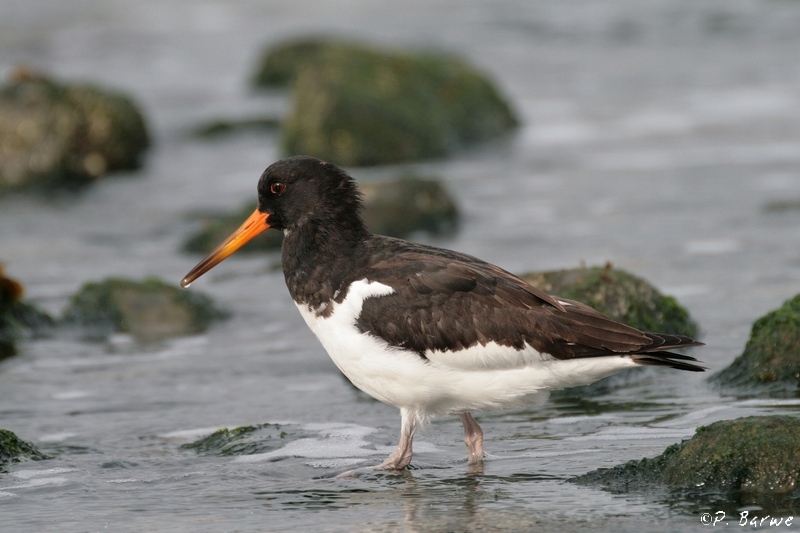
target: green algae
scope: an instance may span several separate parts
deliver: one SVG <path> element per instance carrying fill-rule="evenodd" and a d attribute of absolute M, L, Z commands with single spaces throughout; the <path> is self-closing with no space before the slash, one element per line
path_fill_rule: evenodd
<path fill-rule="evenodd" d="M 725 389 L 736 389 L 752 392 L 761 392 L 778 395 L 795 394 L 800 390 L 800 293 L 784 303 L 781 307 L 766 314 L 753 323 L 749 339 L 742 354 L 737 357 L 731 365 L 710 377 L 709 381 Z"/>
<path fill-rule="evenodd" d="M 5 467 L 9 464 L 32 460 L 35 461 L 48 459 L 49 457 L 42 453 L 33 445 L 18 438 L 13 432 L 4 429 L 0 429 L 0 472 L 6 472 Z"/>
<path fill-rule="evenodd" d="M 243 426 L 232 429 L 224 428 L 218 430 L 208 436 L 194 442 L 183 444 L 180 448 L 184 450 L 193 450 L 199 454 L 227 456 L 249 455 L 259 453 L 265 453 L 279 448 L 285 445 L 285 439 L 289 434 L 278 424 L 271 424 L 267 423 L 253 426 Z"/>

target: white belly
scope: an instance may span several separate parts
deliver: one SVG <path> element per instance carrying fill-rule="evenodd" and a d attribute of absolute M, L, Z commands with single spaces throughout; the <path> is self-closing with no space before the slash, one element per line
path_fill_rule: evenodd
<path fill-rule="evenodd" d="M 539 353 L 529 347 L 521 351 L 491 343 L 486 346 L 475 346 L 465 351 L 429 352 L 427 360 L 416 353 L 389 345 L 381 339 L 369 334 L 359 332 L 356 325 L 363 303 L 367 298 L 384 296 L 394 292 L 393 288 L 380 283 L 361 280 L 352 284 L 344 301 L 334 305 L 332 313 L 323 319 L 305 304 L 298 305 L 301 314 L 337 366 L 356 387 L 378 400 L 397 407 L 411 409 L 423 417 L 432 415 L 473 410 L 509 408 L 546 401 L 548 390 L 588 384 L 627 367 L 637 366 L 629 357 L 619 356 L 563 361 Z"/>

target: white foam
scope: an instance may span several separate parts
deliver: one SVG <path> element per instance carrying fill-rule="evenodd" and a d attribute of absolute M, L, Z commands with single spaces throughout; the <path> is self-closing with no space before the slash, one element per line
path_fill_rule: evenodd
<path fill-rule="evenodd" d="M 173 439 L 188 439 L 204 437 L 209 435 L 225 427 L 237 427 L 235 426 L 220 426 L 216 427 L 207 427 L 174 431 L 159 435 L 163 438 Z"/>
<path fill-rule="evenodd" d="M 686 253 L 690 255 L 719 255 L 738 252 L 742 250 L 742 245 L 739 240 L 730 238 L 723 238 L 719 239 L 713 239 L 688 241 L 685 245 Z"/>
<path fill-rule="evenodd" d="M 64 468 L 60 467 L 49 469 L 27 469 L 15 471 L 10 474 L 13 476 L 22 479 L 32 479 L 55 474 L 62 474 L 77 471 L 77 469 Z"/>
<path fill-rule="evenodd" d="M 800 399 L 750 399 L 748 400 L 734 402 L 733 406 L 743 406 L 747 407 L 758 406 L 789 406 L 800 405 Z"/>
<path fill-rule="evenodd" d="M 69 483 L 69 479 L 62 477 L 54 477 L 50 478 L 38 478 L 29 480 L 27 483 L 6 487 L 4 488 L 11 490 L 25 488 L 34 488 L 46 486 L 60 486 Z"/>
<path fill-rule="evenodd" d="M 687 413 L 669 421 L 662 422 L 657 424 L 658 427 L 692 426 L 693 427 L 701 420 L 713 413 L 730 408 L 729 406 L 723 405 L 717 405 Z"/>
<path fill-rule="evenodd" d="M 302 429 L 318 432 L 322 437 L 315 437 L 303 438 L 288 442 L 285 447 L 265 453 L 240 456 L 234 459 L 234 462 L 262 462 L 281 458 L 294 457 L 310 459 L 334 459 L 338 461 L 344 458 L 365 457 L 376 453 L 374 445 L 364 439 L 365 436 L 378 431 L 374 428 L 351 424 L 327 423 L 304 425 Z"/>
<path fill-rule="evenodd" d="M 95 396 L 95 394 L 88 391 L 75 390 L 71 391 L 66 391 L 52 394 L 51 398 L 55 400 L 69 400 L 80 399 Z"/>
<path fill-rule="evenodd" d="M 522 454 L 510 455 L 503 455 L 501 459 L 535 458 L 543 458 L 567 456 L 582 455 L 598 453 L 605 453 L 607 450 L 595 448 L 593 449 L 581 449 L 575 450 L 553 451 L 527 452 Z M 501 458 L 498 456 L 492 455 L 491 457 L 496 457 Z"/>
<path fill-rule="evenodd" d="M 39 442 L 47 442 L 51 443 L 56 442 L 62 442 L 78 434 L 72 432 L 64 432 L 60 433 L 56 433 L 43 435 L 38 438 Z"/>
<path fill-rule="evenodd" d="M 593 434 L 573 437 L 566 437 L 565 440 L 576 441 L 607 441 L 644 440 L 667 439 L 681 439 L 691 437 L 694 433 L 694 427 L 686 430 L 669 430 L 650 428 L 617 428 L 609 430 L 603 430 Z"/>
<path fill-rule="evenodd" d="M 564 425 L 573 424 L 589 420 L 605 420 L 618 419 L 618 416 L 610 414 L 602 414 L 598 415 L 587 415 L 571 416 L 552 418 L 548 420 L 549 423 L 555 425 Z"/>

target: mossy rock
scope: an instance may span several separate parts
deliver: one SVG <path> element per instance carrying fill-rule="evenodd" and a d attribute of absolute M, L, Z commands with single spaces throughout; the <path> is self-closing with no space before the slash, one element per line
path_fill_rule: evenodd
<path fill-rule="evenodd" d="M 673 297 L 663 295 L 653 286 L 641 278 L 622 270 L 607 265 L 603 267 L 593 267 L 529 273 L 521 275 L 525 281 L 551 294 L 582 302 L 596 309 L 607 316 L 643 331 L 682 335 L 697 337 L 698 327 L 687 312 Z"/>
<path fill-rule="evenodd" d="M 363 166 L 387 164 L 444 156 L 473 143 L 492 139 L 511 131 L 518 123 L 511 109 L 490 81 L 481 73 L 458 59 L 441 55 L 387 52 L 364 46 L 333 41 L 307 40 L 279 46 L 267 55 L 264 68 L 256 78 L 275 84 L 292 81 L 292 108 L 283 125 L 282 136 L 283 151 L 287 154 L 308 154 L 346 166 Z"/>
<path fill-rule="evenodd" d="M 30 304 L 22 301 L 24 289 L 21 283 L 5 276 L 3 265 L 0 263 L 0 359 L 16 354 L 16 342 L 24 338 L 40 336 L 49 333 L 55 324 L 54 318 Z"/>
<path fill-rule="evenodd" d="M 697 429 L 695 435 L 690 439 L 669 447 L 658 457 L 633 461 L 611 468 L 602 468 L 569 480 L 577 483 L 598 486 L 614 492 L 624 493 L 650 490 L 659 487 L 678 492 L 687 498 L 722 496 L 744 503 L 773 507 L 778 503 L 783 507 L 797 508 L 800 501 L 800 418 L 775 415 L 771 416 L 755 416 L 717 422 Z"/>
<path fill-rule="evenodd" d="M 48 457 L 37 449 L 34 445 L 19 439 L 13 432 L 4 429 L 0 429 L 0 472 L 6 472 L 5 467 L 9 464 L 33 460 L 35 461 L 48 459 Z"/>
<path fill-rule="evenodd" d="M 262 424 L 254 426 L 244 426 L 231 429 L 224 428 L 216 431 L 210 435 L 191 443 L 183 444 L 180 449 L 193 450 L 199 454 L 229 456 L 249 455 L 268 452 L 283 447 L 286 443 L 286 438 L 290 433 L 286 431 L 278 424 Z M 291 437 L 297 439 L 299 435 L 292 432 Z"/>
<path fill-rule="evenodd" d="M 64 84 L 30 72 L 19 70 L 12 81 L 0 89 L 0 193 L 35 186 L 47 188 L 60 187 L 72 187 L 90 182 L 113 171 L 138 168 L 143 153 L 149 144 L 149 136 L 142 114 L 128 96 L 89 84 Z"/>
<path fill-rule="evenodd" d="M 735 388 L 745 391 L 761 391 L 777 395 L 796 394 L 800 389 L 800 293 L 786 302 L 779 308 L 764 315 L 753 324 L 749 339 L 742 354 L 735 359 L 731 365 L 710 377 L 708 380 L 723 388 Z"/>
<path fill-rule="evenodd" d="M 196 334 L 206 330 L 213 320 L 224 318 L 228 315 L 215 306 L 209 297 L 195 291 L 187 291 L 157 279 L 147 279 L 141 282 L 115 278 L 110 278 L 101 282 L 85 284 L 72 298 L 62 320 L 65 325 L 76 327 L 89 339 L 101 340 L 116 332 L 127 333 L 142 342 L 153 342 L 176 336 Z"/>
<path fill-rule="evenodd" d="M 460 215 L 456 203 L 438 180 L 408 176 L 390 181 L 360 185 L 365 200 L 364 219 L 367 225 L 374 233 L 401 238 L 408 237 L 417 231 L 439 236 L 448 235 L 457 230 Z M 256 203 L 249 203 L 233 214 L 206 219 L 203 228 L 184 243 L 183 250 L 192 253 L 208 253 L 234 231 L 256 208 Z M 283 234 L 276 231 L 267 231 L 256 237 L 242 248 L 242 252 L 260 252 L 280 249 Z"/>
<path fill-rule="evenodd" d="M 281 123 L 280 119 L 273 117 L 262 117 L 260 118 L 232 119 L 222 118 L 209 121 L 199 125 L 193 129 L 190 133 L 192 137 L 206 139 L 210 139 L 226 135 L 248 131 L 275 131 L 280 127 Z"/>

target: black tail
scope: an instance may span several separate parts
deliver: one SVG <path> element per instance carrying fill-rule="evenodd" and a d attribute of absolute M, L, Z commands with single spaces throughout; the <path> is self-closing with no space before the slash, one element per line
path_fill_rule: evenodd
<path fill-rule="evenodd" d="M 687 336 L 650 333 L 644 334 L 653 341 L 650 345 L 644 347 L 637 353 L 631 354 L 632 360 L 637 364 L 657 366 L 667 366 L 676 369 L 697 372 L 705 371 L 706 367 L 691 363 L 698 362 L 697 358 L 681 354 L 676 354 L 666 350 L 705 345 Z"/>

